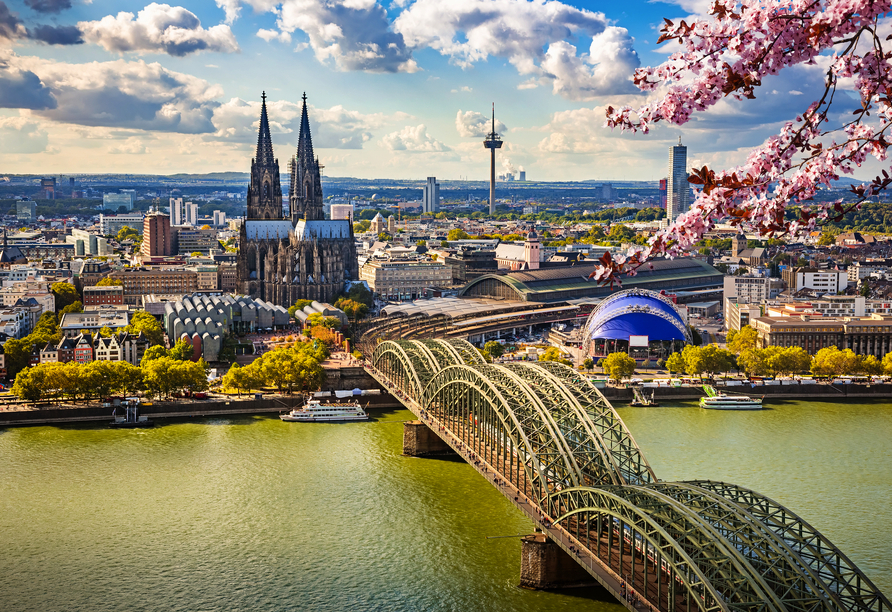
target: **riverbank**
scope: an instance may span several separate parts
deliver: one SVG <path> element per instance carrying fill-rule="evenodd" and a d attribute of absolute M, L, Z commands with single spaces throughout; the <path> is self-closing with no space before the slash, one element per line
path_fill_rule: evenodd
<path fill-rule="evenodd" d="M 744 395 L 769 399 L 833 401 L 849 398 L 854 399 L 892 399 L 892 384 L 861 385 L 857 384 L 815 384 L 811 385 L 775 385 L 719 387 L 719 390 L 730 395 Z M 643 389 L 648 397 L 653 392 L 656 401 L 697 400 L 706 395 L 701 387 L 656 387 Z M 611 402 L 630 402 L 633 398 L 633 388 L 608 386 L 600 391 Z"/>
<path fill-rule="evenodd" d="M 170 418 L 193 417 L 245 414 L 277 414 L 291 409 L 298 398 L 286 396 L 274 396 L 261 399 L 238 399 L 234 398 L 225 400 L 158 402 L 140 407 L 140 414 L 152 418 Z M 0 411 L 0 427 L 60 424 L 67 423 L 112 421 L 112 408 L 94 404 L 86 406 L 42 407 L 38 409 Z M 403 407 L 395 397 L 388 395 L 362 396 L 361 403 L 370 410 L 383 410 Z"/>

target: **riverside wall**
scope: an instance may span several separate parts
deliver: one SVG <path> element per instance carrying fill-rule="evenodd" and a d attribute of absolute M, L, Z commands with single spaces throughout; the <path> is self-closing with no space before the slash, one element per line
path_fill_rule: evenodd
<path fill-rule="evenodd" d="M 795 385 L 769 385 L 752 387 L 748 385 L 727 387 L 719 387 L 719 390 L 733 395 L 744 395 L 774 399 L 809 399 L 825 401 L 834 401 L 848 398 L 855 399 L 873 399 L 892 400 L 892 384 L 863 385 L 859 384 L 823 384 Z M 653 392 L 656 401 L 695 400 L 706 395 L 700 387 L 663 387 L 651 388 L 643 388 L 648 397 Z M 600 390 L 610 402 L 630 402 L 633 398 L 632 388 L 611 386 Z"/>

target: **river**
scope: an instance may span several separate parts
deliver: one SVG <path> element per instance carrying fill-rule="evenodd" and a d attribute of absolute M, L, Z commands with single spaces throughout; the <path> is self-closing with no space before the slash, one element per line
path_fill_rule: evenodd
<path fill-rule="evenodd" d="M 533 525 L 468 466 L 456 460 L 401 457 L 402 420 L 412 418 L 408 410 L 378 414 L 376 422 L 345 424 L 287 424 L 266 416 L 167 421 L 155 429 L 123 431 L 87 426 L 9 428 L 0 432 L 0 609 L 5 612 L 204 611 L 477 611 L 623 610 L 594 589 L 547 593 L 518 589 L 520 540 L 486 537 L 530 533 Z M 759 491 L 799 513 L 841 547 L 888 595 L 892 590 L 892 450 L 892 405 L 785 402 L 761 412 L 711 412 L 687 404 L 651 409 L 622 408 L 620 412 L 661 479 L 721 478 Z"/>

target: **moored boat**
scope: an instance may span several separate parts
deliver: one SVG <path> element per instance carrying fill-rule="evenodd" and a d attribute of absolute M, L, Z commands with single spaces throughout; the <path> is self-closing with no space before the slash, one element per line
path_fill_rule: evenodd
<path fill-rule="evenodd" d="M 700 398 L 700 407 L 705 409 L 722 410 L 759 410 L 763 408 L 761 398 L 754 398 L 743 395 L 729 395 L 718 392 L 712 387 L 708 385 L 703 385 L 708 397 Z"/>
<path fill-rule="evenodd" d="M 304 406 L 293 409 L 287 413 L 279 415 L 281 420 L 289 422 L 327 422 L 368 420 L 368 415 L 357 402 L 323 402 L 319 400 L 313 399 Z"/>

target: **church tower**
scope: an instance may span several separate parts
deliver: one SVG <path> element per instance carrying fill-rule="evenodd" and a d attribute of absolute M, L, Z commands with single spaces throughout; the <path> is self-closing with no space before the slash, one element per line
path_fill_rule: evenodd
<path fill-rule="evenodd" d="M 282 196 L 278 161 L 274 156 L 265 100 L 266 96 L 264 91 L 262 97 L 262 106 L 256 154 L 251 166 L 251 178 L 247 196 L 247 220 L 270 220 L 283 219 Z"/>
<path fill-rule="evenodd" d="M 291 160 L 291 182 L 289 194 L 290 209 L 292 221 L 296 222 L 300 219 L 313 220 L 324 220 L 323 203 L 323 196 L 320 171 L 321 167 L 318 160 L 314 156 L 306 102 L 306 94 L 304 93 L 298 144 L 296 156 Z"/>

